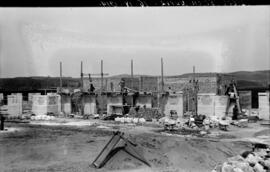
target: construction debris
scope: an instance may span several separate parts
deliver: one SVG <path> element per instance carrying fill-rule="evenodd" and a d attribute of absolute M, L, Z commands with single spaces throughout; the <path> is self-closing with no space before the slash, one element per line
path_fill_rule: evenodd
<path fill-rule="evenodd" d="M 268 145 L 262 144 L 256 144 L 255 142 L 253 150 L 254 151 L 246 151 L 239 155 L 229 158 L 228 157 L 228 161 L 218 165 L 215 168 L 212 172 L 266 172 L 270 171 L 270 150 Z"/>
<path fill-rule="evenodd" d="M 138 107 L 131 107 L 129 112 L 129 116 L 131 117 L 142 118 L 142 117 L 146 119 L 146 121 L 152 121 L 154 119 L 159 119 L 163 116 L 162 115 L 159 108 L 149 108 L 137 106 Z"/>

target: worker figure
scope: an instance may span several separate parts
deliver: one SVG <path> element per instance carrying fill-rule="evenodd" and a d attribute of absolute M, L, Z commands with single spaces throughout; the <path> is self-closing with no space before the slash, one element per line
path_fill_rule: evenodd
<path fill-rule="evenodd" d="M 89 81 L 90 85 L 89 92 L 92 93 L 94 92 L 95 88 L 93 85 L 91 75 L 89 73 Z"/>
<path fill-rule="evenodd" d="M 4 124 L 5 118 L 3 114 L 0 114 L 0 118 L 1 122 L 0 130 L 4 130 Z"/>
<path fill-rule="evenodd" d="M 91 93 L 94 92 L 95 88 L 91 82 L 90 87 L 90 91 Z"/>
<path fill-rule="evenodd" d="M 229 86 L 228 88 L 227 86 L 227 89 L 225 93 L 225 95 L 227 95 L 229 97 L 226 109 L 226 117 L 228 114 L 229 108 L 232 103 L 235 102 L 236 102 L 236 96 L 234 92 L 234 87 L 233 89 L 234 85 L 233 87 L 234 82 L 233 84 L 234 81 L 232 81 Z"/>
<path fill-rule="evenodd" d="M 121 89 L 122 94 L 125 90 L 125 83 L 124 79 L 121 79 L 120 83 L 119 84 L 120 87 Z"/>
<path fill-rule="evenodd" d="M 233 113 L 232 120 L 237 120 L 238 112 L 237 106 L 235 105 L 233 109 Z"/>

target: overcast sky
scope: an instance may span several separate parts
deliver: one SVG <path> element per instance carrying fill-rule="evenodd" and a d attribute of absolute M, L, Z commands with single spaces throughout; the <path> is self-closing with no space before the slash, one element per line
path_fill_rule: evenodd
<path fill-rule="evenodd" d="M 59 76 L 59 61 L 63 62 L 63 76 L 80 77 L 80 60 L 84 61 L 84 73 L 100 73 L 100 59 L 104 60 L 104 72 L 112 75 L 130 73 L 130 59 L 134 60 L 134 74 L 160 75 L 160 58 L 163 57 L 165 75 L 176 75 L 191 72 L 194 64 L 197 72 L 227 72 L 243 70 L 265 70 L 270 69 L 270 6 L 228 6 L 226 7 L 168 7 L 110 8 L 0 8 L 0 77 L 39 76 Z"/>

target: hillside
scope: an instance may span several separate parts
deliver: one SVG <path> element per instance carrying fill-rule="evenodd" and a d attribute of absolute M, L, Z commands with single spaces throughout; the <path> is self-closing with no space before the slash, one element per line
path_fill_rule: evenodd
<path fill-rule="evenodd" d="M 230 74 L 236 79 L 239 87 L 244 88 L 242 87 L 249 88 L 268 87 L 268 86 L 270 83 L 270 70 L 266 70 L 262 71 L 252 71 L 254 72 L 246 71 L 241 71 L 229 73 Z"/>
<path fill-rule="evenodd" d="M 30 90 L 50 88 L 54 87 L 54 88 L 59 86 L 60 81 L 58 77 L 44 77 L 34 76 L 32 77 L 27 77 L 5 78 L 1 78 L 0 81 L 0 90 L 7 90 L 5 91 L 14 90 Z M 270 83 L 270 70 L 266 70 L 262 71 L 240 71 L 229 73 L 223 73 L 230 75 L 237 80 L 238 87 L 243 88 L 267 88 L 269 83 Z M 66 77 L 62 78 L 63 83 L 63 87 L 74 87 L 72 88 L 80 87 L 80 78 Z M 204 76 L 215 75 L 218 73 L 196 73 L 196 76 Z M 109 76 L 112 78 L 116 78 L 127 77 L 131 76 L 128 74 L 119 74 L 121 75 Z M 187 73 L 182 75 L 178 75 L 176 76 L 180 78 L 191 77 L 192 73 Z M 134 75 L 134 77 L 145 76 L 150 76 L 148 75 Z M 174 76 L 164 76 L 167 77 L 176 77 Z"/>

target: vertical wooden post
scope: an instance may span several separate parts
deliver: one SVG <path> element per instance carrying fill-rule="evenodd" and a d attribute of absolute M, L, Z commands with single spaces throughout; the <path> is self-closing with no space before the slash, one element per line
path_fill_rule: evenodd
<path fill-rule="evenodd" d="M 161 93 L 162 96 L 164 92 L 164 81 L 163 68 L 163 58 L 161 58 L 161 91 L 162 95 Z M 164 113 L 163 104 L 162 106 L 161 104 L 161 114 L 163 117 Z"/>
<path fill-rule="evenodd" d="M 83 62 L 81 60 L 81 90 L 83 90 Z"/>
<path fill-rule="evenodd" d="M 190 99 L 189 94 L 189 89 L 187 89 L 187 100 L 188 112 L 190 109 L 190 103 L 189 105 L 190 101 L 189 103 Z"/>
<path fill-rule="evenodd" d="M 101 85 L 100 92 L 100 96 L 101 104 L 100 102 L 101 110 L 100 112 L 102 116 L 103 114 L 103 99 L 102 95 L 103 89 L 103 60 L 101 60 Z"/>
<path fill-rule="evenodd" d="M 193 100 L 194 104 L 193 102 L 194 108 L 194 114 L 197 115 L 197 84 L 195 80 L 195 66 L 193 66 L 193 82 L 192 80 L 193 86 L 193 94 L 194 102 Z"/>
<path fill-rule="evenodd" d="M 133 74 L 133 60 L 131 60 L 131 89 L 135 90 L 134 89 L 133 87 L 134 87 L 133 79 L 134 81 Z M 134 102 L 133 96 L 132 94 L 132 99 L 131 104 L 132 108 L 134 104 L 133 100 Z"/>
<path fill-rule="evenodd" d="M 133 87 L 133 60 L 131 60 L 131 89 L 135 89 Z"/>
<path fill-rule="evenodd" d="M 60 94 L 62 91 L 62 62 L 60 62 Z"/>
<path fill-rule="evenodd" d="M 161 85 L 162 89 L 161 87 L 162 92 L 164 92 L 164 81 L 163 68 L 163 58 L 161 58 Z"/>

